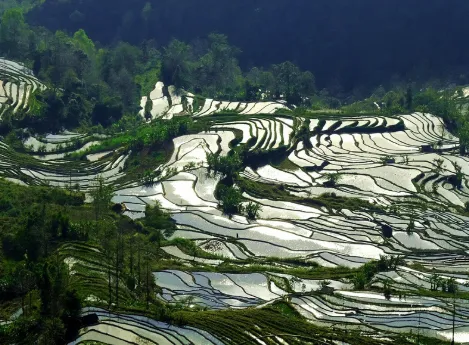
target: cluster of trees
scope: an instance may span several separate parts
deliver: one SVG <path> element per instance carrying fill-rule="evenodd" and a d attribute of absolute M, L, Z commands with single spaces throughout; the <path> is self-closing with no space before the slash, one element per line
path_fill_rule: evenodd
<path fill-rule="evenodd" d="M 261 206 L 254 202 L 250 201 L 245 204 L 243 204 L 245 200 L 242 195 L 242 191 L 238 188 L 234 186 L 235 181 L 243 167 L 243 159 L 245 152 L 239 149 L 231 152 L 231 154 L 226 156 L 222 156 L 218 154 L 210 153 L 206 153 L 209 173 L 221 174 L 223 180 L 217 186 L 216 195 L 220 202 L 220 206 L 224 213 L 228 215 L 239 214 L 245 214 L 247 218 L 253 220 L 257 218 L 261 210 Z"/>
<path fill-rule="evenodd" d="M 40 130 L 58 130 L 63 127 L 74 128 L 80 126 L 102 125 L 107 126 L 117 121 L 126 113 L 136 114 L 136 104 L 141 88 L 147 88 L 158 79 L 158 62 L 156 50 L 147 47 L 140 49 L 122 42 L 109 49 L 99 49 L 83 30 L 79 30 L 72 37 L 58 30 L 55 34 L 43 28 L 32 28 L 25 21 L 21 9 L 14 8 L 4 12 L 0 24 L 0 49 L 5 52 L 6 57 L 25 62 L 41 80 L 48 85 L 48 89 L 37 96 L 37 108 L 19 125 L 29 125 Z"/>
<path fill-rule="evenodd" d="M 315 76 L 309 71 L 301 71 L 299 67 L 289 61 L 283 63 L 271 65 L 269 69 L 265 70 L 261 68 L 254 67 L 247 73 L 246 80 L 247 89 L 246 96 L 247 100 L 254 101 L 252 100 L 270 99 L 268 100 L 283 98 L 290 104 L 299 105 L 311 105 L 312 96 L 316 94 Z"/>
<path fill-rule="evenodd" d="M 441 287 L 441 291 L 455 294 L 458 290 L 458 285 L 455 279 L 453 278 L 445 278 L 441 277 L 435 273 L 430 277 L 430 282 L 431 288 L 429 288 L 433 291 L 438 291 Z"/>
<path fill-rule="evenodd" d="M 145 41 L 138 47 L 121 41 L 109 47 L 103 47 L 92 41 L 81 28 L 71 36 L 61 31 L 53 33 L 44 28 L 28 26 L 21 8 L 14 8 L 4 11 L 0 23 L 0 50 L 5 52 L 5 57 L 25 62 L 48 87 L 46 91 L 38 93 L 33 112 L 27 113 L 17 127 L 25 126 L 43 131 L 99 125 L 107 127 L 122 119 L 137 118 L 139 99 L 141 95 L 148 95 L 158 80 L 162 79 L 166 84 L 189 90 L 207 97 L 231 100 L 269 100 L 282 98 L 297 105 L 307 101 L 315 94 L 315 80 L 312 73 L 302 71 L 291 62 L 273 65 L 268 69 L 254 68 L 245 75 L 238 64 L 239 49 L 229 44 L 227 37 L 220 34 L 210 34 L 207 39 L 197 41 L 191 45 L 175 40 L 157 51 L 155 41 Z M 16 125 L 15 119 L 7 116 L 2 131 L 7 131 Z"/>
<path fill-rule="evenodd" d="M 243 161 L 242 154 L 239 153 L 239 150 L 233 150 L 229 155 L 223 156 L 216 153 L 207 153 L 206 156 L 208 167 L 208 172 L 219 173 L 232 184 L 233 179 L 238 172 L 242 169 L 243 165 Z"/>
<path fill-rule="evenodd" d="M 130 144 L 130 148 L 133 150 L 140 150 L 143 148 L 158 148 L 164 143 L 168 142 L 179 136 L 187 134 L 189 130 L 192 126 L 194 122 L 189 118 L 183 117 L 181 118 L 177 118 L 167 121 L 157 121 L 147 126 L 140 128 L 132 137 Z"/>
<path fill-rule="evenodd" d="M 112 188 L 105 184 L 104 178 L 98 177 L 95 182 L 91 193 L 93 210 L 96 218 L 92 224 L 90 238 L 99 243 L 103 249 L 106 260 L 108 287 L 108 294 L 107 298 L 108 308 L 119 307 L 120 286 L 123 282 L 127 288 L 146 304 L 148 310 L 150 302 L 154 300 L 153 292 L 156 286 L 152 277 L 152 263 L 159 257 L 159 249 L 166 236 L 171 236 L 176 228 L 168 213 L 160 210 L 159 205 L 151 206 L 147 205 L 143 222 L 134 223 L 126 218 L 109 215 L 112 196 Z M 125 209 L 122 205 L 117 204 L 112 207 L 113 211 L 120 215 Z"/>
<path fill-rule="evenodd" d="M 267 69 L 253 67 L 245 76 L 238 64 L 237 56 L 240 54 L 240 50 L 230 45 L 226 36 L 219 34 L 210 34 L 206 42 L 196 42 L 193 46 L 177 40 L 173 40 L 164 48 L 162 56 L 162 75 L 165 81 L 178 87 L 194 90 L 203 95 L 221 99 L 254 101 L 263 100 L 283 99 L 292 104 L 300 104 L 315 93 L 315 77 L 310 71 L 302 72 L 299 67 L 288 61 L 280 64 L 275 64 Z"/>
<path fill-rule="evenodd" d="M 138 47 L 122 42 L 108 48 L 98 47 L 81 29 L 72 36 L 60 31 L 53 33 L 43 28 L 31 27 L 26 23 L 21 9 L 15 8 L 4 11 L 0 23 L 0 49 L 5 53 L 5 57 L 25 62 L 41 80 L 49 86 L 48 90 L 38 95 L 36 112 L 26 119 L 27 124 L 43 130 L 57 130 L 63 127 L 71 128 L 95 125 L 108 126 L 122 118 L 124 114 L 135 116 L 138 110 L 138 99 L 141 93 L 150 91 L 159 78 L 160 66 L 160 54 L 149 43 Z"/>
<path fill-rule="evenodd" d="M 81 309 L 81 298 L 76 291 L 70 287 L 70 278 L 68 268 L 58 256 L 52 256 L 40 262 L 27 259 L 4 268 L 1 281 L 2 287 L 0 298 L 3 302 L 12 298 L 21 298 L 22 314 L 12 323 L 0 328 L 0 339 L 1 343 L 48 344 L 62 344 L 70 332 L 77 331 Z"/>
<path fill-rule="evenodd" d="M 63 342 L 67 330 L 77 324 L 81 307 L 81 298 L 70 285 L 68 268 L 55 252 L 58 242 L 85 239 L 87 235 L 83 227 L 71 220 L 70 209 L 83 206 L 84 194 L 44 187 L 22 187 L 0 180 L 0 188 L 2 192 L 0 203 L 0 230 L 1 234 L 0 267 L 0 303 L 20 299 L 22 314 L 14 323 L 0 328 L 0 342 L 52 344 Z"/>
<path fill-rule="evenodd" d="M 437 0 L 427 2 L 423 11 L 417 2 L 405 2 L 397 9 L 392 3 L 363 0 L 358 3 L 342 0 L 336 0 L 333 7 L 326 1 L 301 1 L 294 6 L 287 0 L 225 1 L 209 0 L 196 3 L 191 0 L 135 0 L 130 3 L 107 0 L 57 1 L 48 0 L 43 2 L 29 16 L 32 22 L 45 26 L 53 30 L 64 29 L 71 33 L 82 27 L 96 40 L 106 43 L 122 40 L 137 44 L 147 39 L 156 39 L 160 45 L 165 45 L 173 37 L 189 42 L 212 31 L 223 32 L 245 52 L 240 60 L 242 66 L 265 66 L 289 59 L 306 69 L 316 71 L 318 83 L 333 93 L 352 93 L 362 100 L 368 92 L 379 84 L 394 84 L 398 81 L 418 80 L 425 81 L 438 78 L 468 83 L 467 62 L 464 58 L 469 50 L 466 46 L 455 46 L 454 42 L 464 41 L 468 32 L 465 15 L 469 8 L 469 4 L 463 1 L 447 2 Z M 429 22 L 436 24 L 422 31 Z M 446 37 L 455 37 L 453 41 Z"/>
<path fill-rule="evenodd" d="M 351 280 L 355 289 L 365 289 L 366 285 L 370 283 L 375 274 L 380 272 L 384 272 L 396 269 L 398 265 L 403 265 L 404 262 L 402 257 L 390 255 L 391 256 L 380 256 L 380 259 L 375 261 L 371 261 L 360 267 L 358 271 Z"/>
<path fill-rule="evenodd" d="M 103 249 L 96 255 L 102 255 L 102 264 L 107 274 L 108 294 L 106 299 L 108 306 L 118 308 L 122 303 L 118 297 L 124 295 L 120 290 L 125 286 L 138 303 L 149 305 L 154 299 L 155 284 L 152 275 L 152 266 L 159 255 L 159 248 L 166 235 L 170 235 L 176 227 L 170 217 L 157 206 L 146 208 L 146 217 L 143 222 L 135 222 L 121 215 L 124 209 L 115 205 L 111 208 L 112 189 L 104 183 L 103 178 L 98 178 L 90 193 L 94 203 L 85 206 L 83 193 L 47 187 L 25 187 L 1 180 L 0 213 L 0 304 L 9 303 L 21 306 L 22 314 L 13 322 L 0 327 L 0 343 L 19 343 L 60 344 L 71 340 L 80 327 L 80 312 L 82 299 L 87 296 L 76 283 L 75 275 L 70 275 L 68 266 L 64 264 L 64 258 L 57 249 L 64 243 L 71 241 L 98 245 Z M 8 318 L 9 314 L 1 316 Z"/>

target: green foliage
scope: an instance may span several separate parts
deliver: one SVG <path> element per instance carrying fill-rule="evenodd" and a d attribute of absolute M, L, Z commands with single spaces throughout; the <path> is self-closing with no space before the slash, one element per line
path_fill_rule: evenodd
<path fill-rule="evenodd" d="M 412 218 L 409 222 L 408 227 L 407 225 L 406 231 L 408 235 L 411 235 L 415 229 L 415 222 Z"/>
<path fill-rule="evenodd" d="M 34 73 L 49 86 L 47 91 L 37 91 L 30 101 L 32 111 L 15 114 L 22 122 L 11 122 L 11 126 L 28 127 L 41 132 L 49 130 L 58 131 L 64 127 L 71 129 L 79 127 L 89 129 L 93 124 L 109 128 L 126 115 L 136 114 L 139 97 L 149 94 L 158 80 L 162 79 L 166 84 L 195 91 L 205 97 L 233 100 L 245 100 L 278 99 L 281 94 L 291 103 L 306 104 L 315 92 L 314 77 L 310 72 L 301 72 L 297 66 L 289 62 L 271 66 L 270 70 L 249 73 L 248 77 L 244 77 L 237 60 L 240 50 L 230 45 L 226 36 L 219 34 L 210 34 L 207 39 L 207 45 L 194 47 L 183 42 L 174 40 L 164 47 L 162 53 L 158 52 L 151 41 L 145 41 L 139 48 L 123 42 L 118 42 L 113 46 L 98 48 L 82 28 L 70 36 L 61 31 L 52 33 L 44 29 L 29 28 L 20 9 L 10 9 L 4 12 L 0 27 L 0 47 L 7 57 L 29 61 Z M 147 22 L 152 11 L 151 4 L 147 2 L 142 11 L 143 20 Z M 194 98 L 193 112 L 198 111 L 203 104 L 203 98 Z"/>
<path fill-rule="evenodd" d="M 364 210 L 378 212 L 383 211 L 383 208 L 379 206 L 362 199 L 349 197 L 343 197 L 339 196 L 334 193 L 325 193 L 315 197 L 306 197 L 308 198 L 294 196 L 287 191 L 283 185 L 278 185 L 268 184 L 239 177 L 236 179 L 236 183 L 242 191 L 258 198 L 296 202 L 298 203 L 315 207 L 325 207 L 330 210 L 347 209 L 354 211 L 355 210 Z"/>
<path fill-rule="evenodd" d="M 85 156 L 92 153 L 114 150 L 121 148 L 127 150 L 131 150 L 134 152 L 139 152 L 144 149 L 152 149 L 159 150 L 174 138 L 185 134 L 189 131 L 193 124 L 192 119 L 185 117 L 180 117 L 169 120 L 160 120 L 154 121 L 150 124 L 141 124 L 132 130 L 125 133 L 120 133 L 102 141 L 98 144 L 92 146 L 85 151 L 72 154 L 68 157 L 79 160 Z"/>
<path fill-rule="evenodd" d="M 356 272 L 352 280 L 355 289 L 360 290 L 365 288 L 367 284 L 369 284 L 376 273 L 383 272 L 396 269 L 396 267 L 405 263 L 401 257 L 391 255 L 389 256 L 380 256 L 380 259 L 376 261 L 370 261 L 364 265 L 359 268 L 358 272 Z"/>
<path fill-rule="evenodd" d="M 391 286 L 390 282 L 387 280 L 386 280 L 383 285 L 383 293 L 385 298 L 389 301 L 391 298 L 392 289 Z"/>
<path fill-rule="evenodd" d="M 328 187 L 334 187 L 336 186 L 339 181 L 340 183 L 341 175 L 338 173 L 327 173 L 329 174 L 325 174 L 326 179 L 327 179 L 324 185 Z"/>
<path fill-rule="evenodd" d="M 310 72 L 301 72 L 299 68 L 290 61 L 285 62 L 272 66 L 272 70 L 275 80 L 275 94 L 279 95 L 283 94 L 288 103 L 297 105 L 302 103 L 301 96 L 311 96 L 315 91 L 315 80 L 313 74 Z"/>
<path fill-rule="evenodd" d="M 292 305 L 284 301 L 279 301 L 263 308 L 249 308 L 241 310 L 198 311 L 200 312 L 181 311 L 172 314 L 178 325 L 186 325 L 206 330 L 218 338 L 223 339 L 225 343 L 230 345 L 241 344 L 253 344 L 252 334 L 267 336 L 261 338 L 263 342 L 273 343 L 276 334 L 290 344 L 323 344 L 325 339 L 338 343 L 343 342 L 350 344 L 363 344 L 376 345 L 383 342 L 362 335 L 357 331 L 349 331 L 345 333 L 341 330 L 335 330 L 330 327 L 324 328 L 319 327 L 301 317 Z M 400 344 L 410 344 L 410 342 L 403 340 Z M 239 332 L 240 328 L 244 332 Z"/>
<path fill-rule="evenodd" d="M 144 222 L 145 226 L 151 229 L 158 230 L 162 230 L 167 237 L 171 236 L 175 229 L 176 229 L 175 224 L 168 213 L 161 210 L 160 206 L 157 204 L 153 206 L 147 205 L 145 209 L 145 218 Z"/>
<path fill-rule="evenodd" d="M 111 186 L 106 184 L 102 176 L 97 177 L 91 190 L 90 194 L 93 200 L 93 204 L 95 213 L 96 221 L 98 221 L 103 212 L 109 208 L 111 202 L 112 196 L 112 191 L 113 191 Z"/>
<path fill-rule="evenodd" d="M 447 177 L 448 181 L 449 182 L 455 187 L 459 189 L 461 189 L 463 185 L 463 180 L 464 182 L 465 176 L 463 172 L 462 174 L 462 169 L 460 165 L 459 166 L 457 162 L 453 162 L 452 161 L 455 172 L 455 174 L 453 174 Z"/>
<path fill-rule="evenodd" d="M 250 202 L 245 206 L 245 208 L 244 209 L 246 213 L 248 219 L 249 219 L 253 220 L 257 218 L 260 211 L 261 211 L 261 207 L 258 203 Z"/>
<path fill-rule="evenodd" d="M 19 58 L 23 57 L 27 52 L 27 48 L 30 42 L 29 30 L 24 18 L 23 11 L 21 8 L 13 8 L 5 11 L 2 16 L 0 23 L 0 47 L 3 52 L 8 52 L 12 57 Z"/>
<path fill-rule="evenodd" d="M 238 93 L 242 86 L 242 75 L 236 57 L 241 51 L 237 48 L 229 45 L 227 37 L 221 34 L 210 34 L 208 38 L 209 43 L 209 47 L 204 55 L 195 63 L 194 78 L 195 86 L 203 90 L 205 94 L 212 95 L 217 98 L 227 98 Z"/>
<path fill-rule="evenodd" d="M 73 36 L 73 43 L 75 44 L 76 48 L 80 49 L 89 57 L 93 57 L 96 53 L 96 48 L 94 42 L 87 36 L 86 32 L 82 29 L 79 29 Z"/>
<path fill-rule="evenodd" d="M 225 214 L 232 215 L 238 213 L 242 213 L 243 209 L 242 202 L 243 198 L 242 197 L 242 193 L 236 188 L 231 186 L 227 186 L 221 185 L 217 191 L 217 198 L 221 201 L 221 205 L 222 209 Z"/>
<path fill-rule="evenodd" d="M 141 96 L 148 96 L 155 86 L 156 83 L 160 80 L 161 72 L 161 63 L 157 62 L 155 67 L 148 70 L 141 74 L 136 75 L 134 80 L 136 84 L 138 84 L 140 88 L 140 92 Z"/>
<path fill-rule="evenodd" d="M 432 161 L 434 162 L 436 167 L 434 169 L 435 173 L 439 174 L 440 173 L 442 172 L 443 168 L 443 166 L 444 160 L 440 158 L 441 159 L 436 159 L 436 158 Z"/>
<path fill-rule="evenodd" d="M 190 85 L 191 72 L 193 72 L 192 47 L 183 42 L 173 39 L 165 49 L 164 47 L 163 56 L 162 68 L 164 81 L 179 88 L 184 88 Z"/>
<path fill-rule="evenodd" d="M 412 111 L 413 109 L 413 91 L 411 86 L 410 85 L 407 87 L 406 94 L 406 107 L 408 111 Z"/>
<path fill-rule="evenodd" d="M 159 175 L 159 173 L 155 171 L 150 170 L 146 170 L 143 175 L 142 178 L 141 182 L 146 186 L 152 186 L 154 183 L 154 179 L 158 177 Z"/>
<path fill-rule="evenodd" d="M 300 127 L 296 129 L 294 133 L 294 137 L 297 141 L 302 142 L 305 148 L 309 148 L 311 147 L 311 143 L 310 139 L 311 137 L 310 124 L 310 120 L 306 119 Z M 286 140 L 284 137 L 284 141 Z"/>
<path fill-rule="evenodd" d="M 438 291 L 441 287 L 441 292 L 446 293 L 456 294 L 458 291 L 458 284 L 454 278 L 444 278 L 440 276 L 436 273 L 433 273 L 430 278 L 429 280 L 431 287 L 430 286 L 431 291 Z"/>
<path fill-rule="evenodd" d="M 241 157 L 239 153 L 235 150 L 230 155 L 222 156 L 221 155 L 207 152 L 206 155 L 208 166 L 209 171 L 212 171 L 216 173 L 219 173 L 226 177 L 233 178 L 235 174 L 239 172 L 242 167 L 243 162 Z"/>

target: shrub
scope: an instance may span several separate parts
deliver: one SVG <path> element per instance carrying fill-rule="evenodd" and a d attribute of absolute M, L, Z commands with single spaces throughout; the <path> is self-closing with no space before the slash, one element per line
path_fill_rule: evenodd
<path fill-rule="evenodd" d="M 151 111 L 153 107 L 153 102 L 149 99 L 148 99 L 145 105 L 144 111 L 144 115 L 146 119 L 151 119 L 152 115 L 151 116 Z"/>
<path fill-rule="evenodd" d="M 450 181 L 456 188 L 460 189 L 462 188 L 462 184 L 464 177 L 464 175 L 461 170 L 462 170 L 461 166 L 459 165 L 455 162 L 453 162 L 453 165 L 456 172 L 456 174 L 450 177 Z"/>
<path fill-rule="evenodd" d="M 248 219 L 249 219 L 253 220 L 257 218 L 259 213 L 261 209 L 261 206 L 258 204 L 253 202 L 249 202 L 245 207 L 245 211 Z"/>
<path fill-rule="evenodd" d="M 383 156 L 385 157 L 381 157 L 380 160 L 384 165 L 391 164 L 395 163 L 395 158 L 391 156 Z"/>
<path fill-rule="evenodd" d="M 232 187 L 221 186 L 219 192 L 219 198 L 222 204 L 222 209 L 225 214 L 232 215 L 236 213 L 241 213 L 243 209 L 242 204 L 242 195 L 240 191 L 236 188 Z"/>
<path fill-rule="evenodd" d="M 415 229 L 415 224 L 413 219 L 411 219 L 407 227 L 406 231 L 408 235 L 411 235 Z"/>
<path fill-rule="evenodd" d="M 393 233 L 392 227 L 390 225 L 386 224 L 382 224 L 381 226 L 382 230 L 382 233 L 385 238 L 391 238 Z"/>
<path fill-rule="evenodd" d="M 338 173 L 331 173 L 325 175 L 328 180 L 323 184 L 327 187 L 334 187 L 340 181 L 341 177 L 342 176 Z"/>
<path fill-rule="evenodd" d="M 141 179 L 141 183 L 146 186 L 151 186 L 154 184 L 154 180 L 157 176 L 158 178 L 158 173 L 155 172 L 151 170 L 146 170 L 143 175 Z"/>
<path fill-rule="evenodd" d="M 144 221 L 146 227 L 152 228 L 154 230 L 163 230 L 165 236 L 169 237 L 174 233 L 175 229 L 175 225 L 169 214 L 161 209 L 159 203 L 153 206 L 147 205 L 145 211 L 145 217 Z"/>
<path fill-rule="evenodd" d="M 111 209 L 115 212 L 115 213 L 120 214 L 124 212 L 125 212 L 125 205 L 120 203 L 117 203 L 113 204 L 113 205 Z"/>

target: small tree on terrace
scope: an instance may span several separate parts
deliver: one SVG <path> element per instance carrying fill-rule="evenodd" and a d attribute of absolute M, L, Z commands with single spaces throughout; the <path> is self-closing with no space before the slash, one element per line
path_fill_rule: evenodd
<path fill-rule="evenodd" d="M 439 172 L 440 174 L 443 168 L 443 163 L 444 163 L 443 159 L 439 158 L 441 159 L 434 159 L 434 162 L 436 166 L 434 169 L 435 173 L 439 174 Z"/>
<path fill-rule="evenodd" d="M 218 192 L 222 205 L 221 205 L 224 213 L 229 215 L 233 215 L 233 214 L 242 212 L 243 207 L 242 206 L 242 195 L 240 191 L 236 188 L 232 187 L 221 186 L 220 191 Z"/>
<path fill-rule="evenodd" d="M 295 138 L 300 142 L 303 142 L 304 147 L 307 148 L 311 148 L 311 144 L 310 137 L 311 139 L 310 124 L 310 120 L 306 119 L 302 125 L 298 128 L 294 134 Z"/>
<path fill-rule="evenodd" d="M 462 124 L 459 125 L 458 131 L 458 135 L 460 142 L 460 152 L 461 154 L 465 154 L 467 146 L 468 146 L 469 142 L 469 121 L 462 121 Z"/>
<path fill-rule="evenodd" d="M 161 204 L 157 203 L 152 206 L 147 205 L 145 211 L 145 217 L 144 224 L 151 229 L 157 230 L 159 231 L 163 231 L 165 236 L 170 236 L 174 233 L 175 225 L 171 218 L 169 214 L 161 209 Z"/>
<path fill-rule="evenodd" d="M 259 213 L 261 209 L 261 206 L 258 204 L 253 202 L 249 202 L 245 207 L 245 211 L 248 219 L 249 219 L 253 220 L 257 218 Z"/>
<path fill-rule="evenodd" d="M 460 189 L 462 186 L 464 175 L 462 172 L 462 167 L 456 162 L 452 162 L 456 173 L 455 174 L 453 177 L 454 182 L 453 183 L 455 186 L 456 187 Z"/>
<path fill-rule="evenodd" d="M 392 291 L 390 280 L 389 279 L 385 281 L 384 280 L 383 289 L 383 293 L 386 300 L 390 300 L 391 299 L 391 295 Z"/>
<path fill-rule="evenodd" d="M 325 186 L 330 187 L 335 187 L 340 180 L 341 179 L 341 175 L 338 173 L 329 173 L 331 174 L 327 174 L 324 176 L 328 179 L 327 180 L 324 184 Z"/>

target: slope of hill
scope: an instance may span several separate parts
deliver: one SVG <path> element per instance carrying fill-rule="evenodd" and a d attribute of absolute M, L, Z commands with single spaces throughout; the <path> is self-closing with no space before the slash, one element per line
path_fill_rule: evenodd
<path fill-rule="evenodd" d="M 133 283 L 119 278 L 119 256 L 108 255 L 94 237 L 62 244 L 56 251 L 68 267 L 71 281 L 82 295 L 84 307 L 82 315 L 95 321 L 85 325 L 72 344 L 102 343 L 107 344 L 321 344 L 333 341 L 339 344 L 411 344 L 418 338 L 421 344 L 437 344 L 452 340 L 453 324 L 456 342 L 467 342 L 469 267 L 468 245 L 469 159 L 460 153 L 460 140 L 450 133 L 438 116 L 421 112 L 399 115 L 295 115 L 281 103 L 261 103 L 243 104 L 201 99 L 191 94 L 178 95 L 169 87 L 169 97 L 164 95 L 161 83 L 157 87 L 149 96 L 152 106 L 145 110 L 147 99 L 142 99 L 143 117 L 147 111 L 155 121 L 143 124 L 135 131 L 111 136 L 65 132 L 41 137 L 24 134 L 23 142 L 12 145 L 0 141 L 0 176 L 22 185 L 58 187 L 92 194 L 99 176 L 112 190 L 112 203 L 119 204 L 130 225 L 143 232 L 149 205 L 168 212 L 176 227 L 172 233 L 148 243 L 150 249 L 158 248 L 156 258 L 147 260 L 146 269 L 154 272 L 145 279 L 153 279 L 156 288 L 150 292 L 155 306 L 164 305 L 170 312 L 157 312 L 140 304 Z M 15 67 L 17 82 L 25 90 L 44 87 L 33 76 Z M 132 270 L 137 254 L 129 245 L 121 254 Z M 22 95 L 11 106 L 25 103 L 28 96 Z M 0 67 L 6 74 L 14 64 L 6 63 Z M 117 285 L 115 295 L 108 286 Z"/>

